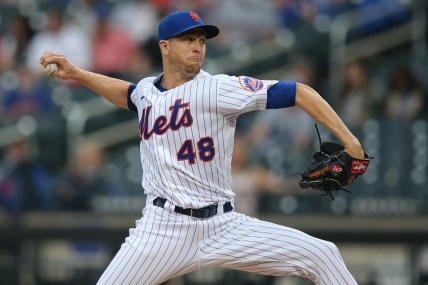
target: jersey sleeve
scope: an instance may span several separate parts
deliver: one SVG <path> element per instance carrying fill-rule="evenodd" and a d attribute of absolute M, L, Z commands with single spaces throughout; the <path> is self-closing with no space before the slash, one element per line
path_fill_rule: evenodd
<path fill-rule="evenodd" d="M 232 76 L 222 76 L 219 81 L 217 98 L 219 111 L 225 116 L 229 118 L 236 117 L 244 113 L 255 110 L 261 110 L 265 109 L 267 100 L 267 89 L 278 81 L 269 81 L 259 80 L 251 77 L 243 76 L 238 77 Z"/>
<path fill-rule="evenodd" d="M 137 86 L 136 84 L 130 84 L 128 88 L 128 99 L 127 101 L 128 109 L 135 112 L 138 112 L 136 105 L 132 99 L 134 93 L 134 96 L 136 92 L 134 92 Z"/>
<path fill-rule="evenodd" d="M 148 77 L 143 79 L 137 84 L 130 84 L 128 88 L 128 99 L 127 101 L 128 109 L 137 112 L 145 107 L 142 99 L 144 98 L 144 94 L 148 84 L 149 84 L 153 81 L 154 77 Z"/>
<path fill-rule="evenodd" d="M 233 118 L 250 111 L 257 110 L 272 109 L 289 107 L 295 104 L 296 82 L 289 82 L 273 80 L 261 80 L 245 76 L 236 77 L 230 76 L 224 76 L 220 78 L 218 86 L 218 98 L 217 96 L 219 110 L 226 118 Z"/>
<path fill-rule="evenodd" d="M 270 87 L 267 91 L 267 100 L 266 109 L 272 109 L 285 108 L 290 107 L 295 105 L 296 93 L 296 81 L 280 81 Z"/>

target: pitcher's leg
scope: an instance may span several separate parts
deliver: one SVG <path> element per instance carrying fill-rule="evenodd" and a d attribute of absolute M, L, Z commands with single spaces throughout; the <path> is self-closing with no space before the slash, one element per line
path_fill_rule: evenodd
<path fill-rule="evenodd" d="M 129 285 L 134 284 L 155 285 L 172 278 L 177 275 L 182 271 L 192 267 L 197 250 L 195 245 L 196 229 L 186 221 L 170 214 L 163 209 L 158 207 L 150 207 L 141 220 L 137 221 L 137 225 L 135 229 L 130 229 L 130 235 L 120 249 L 101 277 L 97 284 L 101 285 L 108 284 L 116 285 L 118 284 Z"/>
<path fill-rule="evenodd" d="M 202 257 L 207 262 L 218 260 L 217 266 L 275 276 L 296 275 L 307 278 L 320 285 L 353 285 L 357 284 L 345 265 L 337 248 L 333 243 L 316 238 L 294 229 L 255 219 L 234 213 L 237 218 L 227 222 L 228 226 L 214 235 L 209 236 L 201 247 Z"/>

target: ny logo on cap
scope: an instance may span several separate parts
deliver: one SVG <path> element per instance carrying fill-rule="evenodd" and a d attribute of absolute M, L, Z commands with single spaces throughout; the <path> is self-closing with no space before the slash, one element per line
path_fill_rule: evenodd
<path fill-rule="evenodd" d="M 190 17 L 194 20 L 194 21 L 199 22 L 200 19 L 198 15 L 194 12 L 189 12 Z"/>

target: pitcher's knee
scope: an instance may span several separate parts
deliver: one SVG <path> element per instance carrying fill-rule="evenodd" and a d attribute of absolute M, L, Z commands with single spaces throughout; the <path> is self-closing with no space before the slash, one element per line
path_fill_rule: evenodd
<path fill-rule="evenodd" d="M 327 241 L 322 241 L 321 249 L 325 256 L 322 259 L 324 260 L 323 264 L 330 266 L 334 264 L 343 264 L 343 260 L 341 256 L 341 254 L 338 248 L 334 243 Z"/>
<path fill-rule="evenodd" d="M 342 261 L 342 258 L 340 254 L 339 248 L 333 243 L 329 241 L 323 241 L 322 244 L 324 249 L 323 250 L 323 251 L 331 260 L 334 256 L 334 260 L 338 260 Z"/>
<path fill-rule="evenodd" d="M 326 245 L 332 254 L 336 256 L 340 256 L 340 252 L 338 248 L 334 243 L 328 241 L 327 240 Z"/>

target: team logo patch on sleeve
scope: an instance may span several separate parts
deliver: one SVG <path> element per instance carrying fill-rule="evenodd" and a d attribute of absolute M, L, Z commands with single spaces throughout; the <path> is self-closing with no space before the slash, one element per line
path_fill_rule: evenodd
<path fill-rule="evenodd" d="M 263 82 L 260 80 L 250 77 L 244 76 L 240 76 L 239 79 L 239 81 L 241 85 L 243 88 L 244 89 L 251 92 L 255 92 L 261 90 L 264 86 Z"/>

